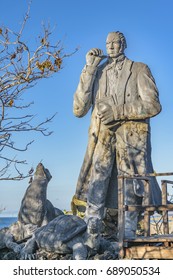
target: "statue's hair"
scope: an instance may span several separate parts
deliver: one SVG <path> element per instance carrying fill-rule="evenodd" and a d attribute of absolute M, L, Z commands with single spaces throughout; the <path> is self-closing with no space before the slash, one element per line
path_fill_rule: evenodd
<path fill-rule="evenodd" d="M 121 41 L 123 49 L 126 49 L 127 47 L 126 39 L 123 33 L 119 31 L 114 31 L 109 33 L 116 33 L 119 37 Z"/>
<path fill-rule="evenodd" d="M 127 44 L 126 39 L 123 33 L 118 31 L 116 33 L 118 34 L 122 43 L 124 49 L 128 48 L 127 47 Z"/>

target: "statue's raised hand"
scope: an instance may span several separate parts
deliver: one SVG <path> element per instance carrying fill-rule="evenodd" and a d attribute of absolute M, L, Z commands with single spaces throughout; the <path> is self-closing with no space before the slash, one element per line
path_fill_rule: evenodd
<path fill-rule="evenodd" d="M 103 58 L 106 58 L 103 56 L 103 52 L 102 50 L 97 48 L 94 48 L 90 50 L 86 55 L 86 63 L 87 65 L 97 67 L 99 63 L 100 63 Z"/>

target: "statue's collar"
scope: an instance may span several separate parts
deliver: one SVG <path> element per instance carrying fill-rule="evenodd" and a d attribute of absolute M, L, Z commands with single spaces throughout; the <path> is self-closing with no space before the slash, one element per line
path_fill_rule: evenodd
<path fill-rule="evenodd" d="M 124 62 L 125 56 L 124 54 L 120 54 L 117 58 L 113 58 L 109 57 L 107 61 L 107 67 L 106 67 L 107 69 L 111 68 L 115 66 L 119 69 L 117 70 L 121 70 Z"/>

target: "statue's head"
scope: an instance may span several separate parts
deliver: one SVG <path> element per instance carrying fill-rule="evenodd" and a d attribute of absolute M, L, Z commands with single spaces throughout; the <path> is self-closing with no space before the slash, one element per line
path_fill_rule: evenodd
<path fill-rule="evenodd" d="M 117 31 L 115 32 L 110 32 L 107 37 L 106 43 L 106 47 L 108 56 L 112 57 L 116 57 L 120 54 L 125 52 L 124 51 L 127 46 L 125 37 L 122 32 Z"/>

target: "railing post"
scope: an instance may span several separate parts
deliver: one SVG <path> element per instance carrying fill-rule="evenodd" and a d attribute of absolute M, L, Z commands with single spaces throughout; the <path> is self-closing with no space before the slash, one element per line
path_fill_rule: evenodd
<path fill-rule="evenodd" d="M 149 211 L 145 210 L 144 215 L 144 236 L 146 237 L 150 235 L 150 215 Z M 150 202 L 150 179 L 146 179 L 146 185 L 144 189 L 144 205 L 149 206 Z"/>
<path fill-rule="evenodd" d="M 169 234 L 168 216 L 168 211 L 166 210 L 162 212 L 163 220 L 163 230 L 164 234 Z M 162 205 L 167 205 L 167 182 L 163 180 L 161 181 L 162 191 Z"/>
<path fill-rule="evenodd" d="M 118 180 L 118 227 L 119 245 L 119 257 L 122 258 L 124 257 L 124 249 L 123 245 L 124 237 L 125 224 L 124 209 L 124 179 L 123 177 L 119 177 Z"/>

